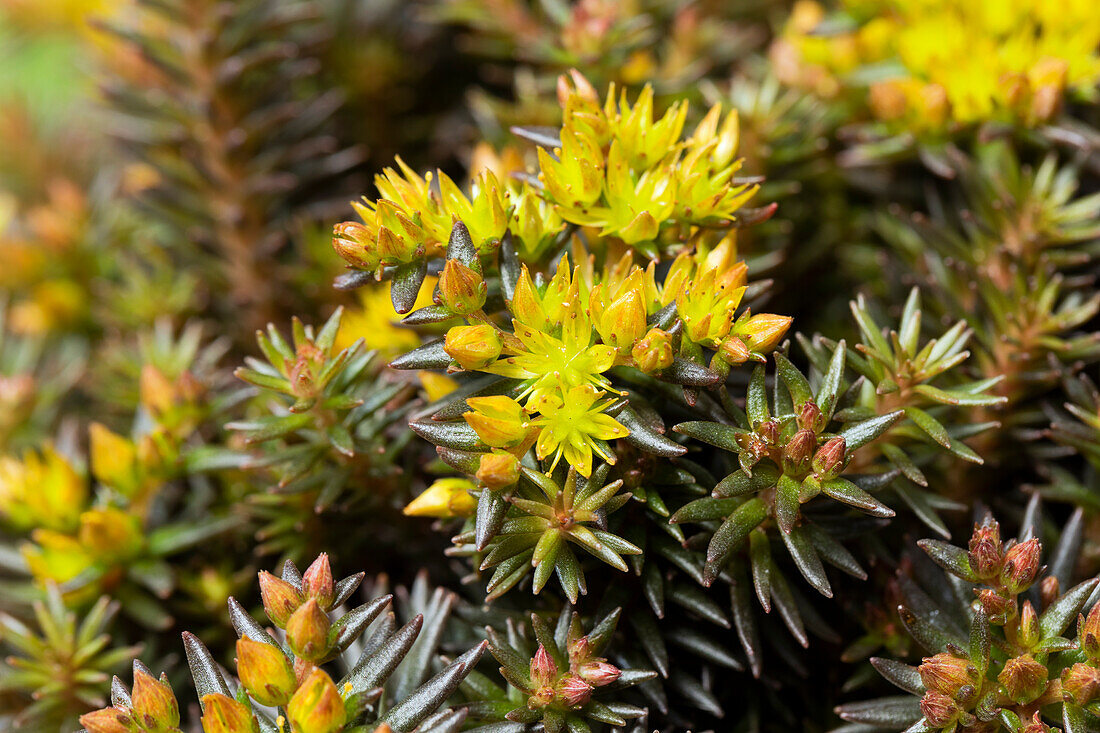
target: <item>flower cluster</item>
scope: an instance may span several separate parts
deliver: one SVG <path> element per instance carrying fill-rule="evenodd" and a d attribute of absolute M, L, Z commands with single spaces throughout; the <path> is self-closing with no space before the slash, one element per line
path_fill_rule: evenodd
<path fill-rule="evenodd" d="M 1088 95 L 1100 75 L 1100 26 L 1088 2 L 1067 2 L 1054 6 L 1022 0 L 967 2 L 948 0 L 914 4 L 891 2 L 846 2 L 836 16 L 829 18 L 821 5 L 810 0 L 798 2 L 781 39 L 772 50 L 777 71 L 788 81 L 827 96 L 866 94 L 862 102 L 876 118 L 896 130 L 937 135 L 952 127 L 988 122 L 1017 122 L 1029 127 L 1055 119 L 1067 94 Z M 882 70 L 873 75 L 864 72 L 876 67 Z"/>

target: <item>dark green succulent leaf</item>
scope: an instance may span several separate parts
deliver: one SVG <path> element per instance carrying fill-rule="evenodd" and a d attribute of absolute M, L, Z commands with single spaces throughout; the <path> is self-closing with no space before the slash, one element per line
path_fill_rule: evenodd
<path fill-rule="evenodd" d="M 444 339 L 439 339 L 427 343 L 403 355 L 397 357 L 390 362 L 389 367 L 398 370 L 437 370 L 446 369 L 451 363 L 451 358 L 444 349 Z"/>
<path fill-rule="evenodd" d="M 839 477 L 821 483 L 822 492 L 837 501 L 851 505 L 872 516 L 886 518 L 895 516 L 895 512 L 880 502 L 871 495 L 845 478 Z"/>
<path fill-rule="evenodd" d="M 703 584 L 709 586 L 718 576 L 730 556 L 745 540 L 753 529 L 761 524 L 767 516 L 767 508 L 760 499 L 754 498 L 748 500 L 734 511 L 722 524 L 711 539 L 707 551 L 707 557 L 703 573 Z"/>
<path fill-rule="evenodd" d="M 768 489 L 775 485 L 781 474 L 777 468 L 768 464 L 759 464 L 754 467 L 751 477 L 740 469 L 728 475 L 716 485 L 713 493 L 716 498 L 724 498 L 740 496 L 749 493 L 756 493 Z"/>
<path fill-rule="evenodd" d="M 923 695 L 925 689 L 917 668 L 895 660 L 876 657 L 872 657 L 869 661 L 882 677 L 899 688 L 914 695 Z"/>
<path fill-rule="evenodd" d="M 678 356 L 674 358 L 672 364 L 659 375 L 661 380 L 689 387 L 708 387 L 715 386 L 723 380 L 723 375 L 690 360 Z"/>
<path fill-rule="evenodd" d="M 792 403 L 795 408 L 813 399 L 812 390 L 806 377 L 782 354 L 777 352 L 774 356 L 778 375 L 788 390 Z M 778 413 L 783 414 L 784 410 Z"/>
<path fill-rule="evenodd" d="M 409 652 L 420 633 L 424 620 L 422 614 L 418 614 L 391 636 L 373 653 L 361 657 L 349 673 L 338 685 L 342 689 L 349 684 L 348 695 L 356 695 L 378 686 L 385 682 Z"/>
<path fill-rule="evenodd" d="M 399 266 L 393 273 L 391 285 L 391 298 L 393 306 L 397 313 L 402 314 L 408 313 L 414 306 L 427 273 L 427 258 L 420 258 L 412 262 Z"/>
<path fill-rule="evenodd" d="M 650 427 L 648 423 L 640 419 L 638 415 L 630 406 L 617 414 L 616 419 L 630 431 L 625 440 L 632 445 L 648 453 L 668 458 L 680 456 L 687 452 L 687 448 L 671 440 Z"/>
<path fill-rule="evenodd" d="M 200 699 L 206 695 L 213 694 L 221 694 L 232 698 L 232 694 L 221 673 L 219 667 L 206 647 L 197 637 L 188 632 L 183 632 L 182 636 L 187 660 L 197 693 Z"/>
<path fill-rule="evenodd" d="M 968 552 L 942 541 L 932 539 L 918 540 L 918 546 L 934 561 L 945 570 L 954 575 L 970 582 L 978 583 L 980 579 L 971 567 Z"/>
<path fill-rule="evenodd" d="M 861 447 L 881 436 L 904 415 L 904 411 L 899 410 L 894 412 L 851 425 L 838 434 L 844 438 L 848 456 L 852 454 Z"/>
<path fill-rule="evenodd" d="M 781 537 L 797 567 L 807 581 L 820 593 L 826 597 L 831 598 L 833 594 L 820 557 L 802 528 L 797 526 L 791 528 L 791 532 L 781 532 Z"/>
<path fill-rule="evenodd" d="M 450 421 L 442 422 L 426 418 L 411 422 L 410 427 L 416 434 L 435 445 L 457 450 L 474 451 L 483 451 L 488 448 L 469 424 L 464 421 Z"/>
<path fill-rule="evenodd" d="M 835 711 L 845 721 L 883 728 L 896 729 L 907 728 L 921 718 L 919 699 L 910 695 L 879 698 L 875 700 L 841 705 Z"/>
<path fill-rule="evenodd" d="M 1100 579 L 1094 578 L 1076 585 L 1051 604 L 1039 617 L 1040 638 L 1044 639 L 1060 636 L 1079 613 L 1092 593 L 1100 583 Z"/>

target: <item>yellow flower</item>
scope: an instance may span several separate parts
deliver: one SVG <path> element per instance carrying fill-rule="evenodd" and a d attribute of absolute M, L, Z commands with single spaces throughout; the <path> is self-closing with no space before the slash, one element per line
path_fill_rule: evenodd
<path fill-rule="evenodd" d="M 403 513 L 408 516 L 449 518 L 454 517 L 467 517 L 472 515 L 476 508 L 476 500 L 469 494 L 477 488 L 473 482 L 462 478 L 445 478 L 437 480 L 404 508 Z"/>
<path fill-rule="evenodd" d="M 541 429 L 535 446 L 537 456 L 541 460 L 553 454 L 552 471 L 561 457 L 585 477 L 591 476 L 593 452 L 609 463 L 615 463 L 615 457 L 604 441 L 625 437 L 630 432 L 612 417 L 603 413 L 613 400 L 596 401 L 605 393 L 589 385 L 581 385 L 569 389 L 563 397 L 556 394 L 546 394 L 539 398 L 534 406 L 540 414 L 531 422 Z"/>
<path fill-rule="evenodd" d="M 26 530 L 38 527 L 55 530 L 66 531 L 74 529 L 88 496 L 87 484 L 72 465 L 51 446 L 47 446 L 39 452 L 28 451 L 22 458 L 0 457 L 0 515 L 17 529 Z"/>

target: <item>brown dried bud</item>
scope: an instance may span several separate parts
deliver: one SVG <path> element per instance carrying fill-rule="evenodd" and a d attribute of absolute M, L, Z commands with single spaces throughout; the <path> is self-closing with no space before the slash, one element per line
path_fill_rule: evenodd
<path fill-rule="evenodd" d="M 306 596 L 314 598 L 324 610 L 328 610 L 334 598 L 334 581 L 329 560 L 327 553 L 321 553 L 306 570 L 302 576 L 302 591 Z"/>
<path fill-rule="evenodd" d="M 1034 715 L 1019 731 L 1019 733 L 1050 733 L 1051 729 L 1049 726 L 1042 722 L 1039 711 L 1036 711 Z"/>
<path fill-rule="evenodd" d="M 1025 704 L 1034 700 L 1042 694 L 1046 687 L 1048 676 L 1048 671 L 1045 665 L 1039 663 L 1029 653 L 1008 660 L 997 679 L 1003 687 L 1006 695 L 1015 702 L 1019 704 Z"/>
<path fill-rule="evenodd" d="M 923 715 L 929 724 L 936 728 L 947 728 L 957 720 L 961 711 L 950 697 L 935 691 L 927 691 L 920 701 L 920 708 Z"/>
<path fill-rule="evenodd" d="M 579 677 L 571 675 L 565 678 L 561 683 L 558 690 L 560 699 L 564 705 L 571 708 L 581 706 L 588 702 L 591 696 L 592 686 L 584 680 Z"/>
<path fill-rule="evenodd" d="M 838 436 L 829 440 L 818 450 L 813 459 L 812 467 L 814 472 L 820 479 L 833 478 L 838 475 L 843 468 L 846 449 L 846 440 L 842 437 Z"/>
<path fill-rule="evenodd" d="M 971 567 L 979 578 L 986 579 L 994 576 L 1000 571 L 1003 558 L 1002 553 L 1002 546 L 999 534 L 999 524 L 995 521 L 989 520 L 981 525 L 975 524 L 974 530 L 969 542 L 969 559 Z"/>
<path fill-rule="evenodd" d="M 637 367 L 642 371 L 648 374 L 656 373 L 668 368 L 673 363 L 674 357 L 672 346 L 672 337 L 666 332 L 657 328 L 652 328 L 632 348 L 631 355 Z"/>
<path fill-rule="evenodd" d="M 924 659 L 918 669 L 919 674 L 926 689 L 942 693 L 953 698 L 957 697 L 960 689 L 966 685 L 974 685 L 978 680 L 978 671 L 968 659 L 947 653 L 940 653 Z"/>
<path fill-rule="evenodd" d="M 1021 593 L 1032 585 L 1039 570 L 1041 554 L 1041 545 L 1037 539 L 1033 538 L 1013 546 L 1007 550 L 1000 576 L 1001 584 L 1012 593 Z"/>
<path fill-rule="evenodd" d="M 1080 706 L 1084 706 L 1095 700 L 1100 692 L 1100 670 L 1083 663 L 1077 663 L 1062 672 L 1061 685 L 1064 699 L 1075 703 Z"/>
<path fill-rule="evenodd" d="M 286 625 L 287 641 L 293 653 L 299 657 L 317 663 L 326 656 L 329 650 L 327 638 L 331 624 L 327 616 L 315 599 L 309 598 L 292 614 Z"/>
<path fill-rule="evenodd" d="M 816 434 L 812 430 L 801 429 L 793 436 L 784 449 L 783 456 L 785 468 L 789 468 L 792 472 L 799 473 L 805 472 L 810 466 L 817 442 Z"/>
<path fill-rule="evenodd" d="M 1006 597 L 1001 595 L 995 590 L 986 588 L 976 592 L 980 603 L 987 614 L 992 624 L 997 625 L 1004 625 L 1017 614 L 1017 606 L 1015 598 Z"/>
<path fill-rule="evenodd" d="M 271 621 L 279 628 L 285 628 L 287 621 L 302 602 L 302 596 L 299 590 L 289 583 L 265 571 L 258 573 L 262 602 L 266 613 Z"/>

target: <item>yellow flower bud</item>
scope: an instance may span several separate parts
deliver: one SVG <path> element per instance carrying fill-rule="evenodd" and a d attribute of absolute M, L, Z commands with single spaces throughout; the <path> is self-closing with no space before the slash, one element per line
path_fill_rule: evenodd
<path fill-rule="evenodd" d="M 485 303 L 487 291 L 487 285 L 479 273 L 456 260 L 447 260 L 439 279 L 439 296 L 445 306 L 456 313 L 465 315 L 480 310 Z"/>
<path fill-rule="evenodd" d="M 458 516 L 465 517 L 471 516 L 476 508 L 476 502 L 468 492 L 477 488 L 470 480 L 459 478 L 445 478 L 437 480 L 404 508 L 404 514 L 410 516 L 449 518 Z"/>
<path fill-rule="evenodd" d="M 597 329 L 604 343 L 620 349 L 632 347 L 636 341 L 642 337 L 646 328 L 646 309 L 640 294 L 634 290 L 629 290 L 610 304 L 601 314 L 597 323 Z"/>
<path fill-rule="evenodd" d="M 280 628 L 285 628 L 290 617 L 299 607 L 303 599 L 299 590 L 289 583 L 265 571 L 261 571 L 258 575 L 262 601 L 265 611 L 272 622 Z"/>
<path fill-rule="evenodd" d="M 488 324 L 480 324 L 469 326 L 455 326 L 450 329 L 445 337 L 444 350 L 465 370 L 476 370 L 487 366 L 496 360 L 501 353 L 502 343 L 499 335 L 494 327 Z"/>
<path fill-rule="evenodd" d="M 146 729 L 151 730 L 171 729 L 179 725 L 180 718 L 178 704 L 166 676 L 162 674 L 160 681 L 135 666 L 134 675 L 134 683 L 131 697 L 133 713 Z"/>
<path fill-rule="evenodd" d="M 328 633 L 332 623 L 314 598 L 309 598 L 291 615 L 286 624 L 287 642 L 294 654 L 303 659 L 314 662 L 320 662 L 329 652 Z"/>
<path fill-rule="evenodd" d="M 271 706 L 286 705 L 297 686 L 297 680 L 292 665 L 283 652 L 273 645 L 253 640 L 244 635 L 236 644 L 238 677 L 250 696 L 262 705 Z"/>
<path fill-rule="evenodd" d="M 519 403 L 507 396 L 469 397 L 466 404 L 473 409 L 463 414 L 464 418 L 486 444 L 498 448 L 510 448 L 520 444 L 527 437 L 530 427 L 527 413 Z"/>
<path fill-rule="evenodd" d="M 496 450 L 491 453 L 486 453 L 481 456 L 476 476 L 479 482 L 491 490 L 499 490 L 515 484 L 519 479 L 520 467 L 519 460 L 512 454 Z"/>
<path fill-rule="evenodd" d="M 141 730 L 127 711 L 115 707 L 104 708 L 80 716 L 79 721 L 88 733 L 137 733 Z"/>
<path fill-rule="evenodd" d="M 302 592 L 308 596 L 314 598 L 322 608 L 327 610 L 331 606 L 334 595 L 334 581 L 329 560 L 327 553 L 321 553 L 310 565 L 302 575 Z"/>
<path fill-rule="evenodd" d="M 631 355 L 635 363 L 640 370 L 649 374 L 659 372 L 671 366 L 674 358 L 671 335 L 661 329 L 653 328 L 632 348 Z"/>
<path fill-rule="evenodd" d="M 347 715 L 344 703 L 335 685 L 326 673 L 319 669 L 314 669 L 294 695 L 287 706 L 287 712 L 292 729 L 297 733 L 335 733 L 342 729 L 347 720 Z"/>
<path fill-rule="evenodd" d="M 101 423 L 93 422 L 89 428 L 91 470 L 94 477 L 102 483 L 128 496 L 133 494 L 139 482 L 137 468 L 137 450 L 135 444 L 126 438 L 113 432 Z"/>
<path fill-rule="evenodd" d="M 201 701 L 203 712 L 201 723 L 204 733 L 259 733 L 258 723 L 245 705 L 225 695 L 218 693 L 202 696 Z"/>
<path fill-rule="evenodd" d="M 738 329 L 741 336 L 750 350 L 755 353 L 764 354 L 773 350 L 780 342 L 788 330 L 792 322 L 792 317 L 770 314 L 757 314 L 751 316 L 743 327 Z"/>

